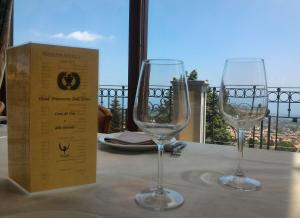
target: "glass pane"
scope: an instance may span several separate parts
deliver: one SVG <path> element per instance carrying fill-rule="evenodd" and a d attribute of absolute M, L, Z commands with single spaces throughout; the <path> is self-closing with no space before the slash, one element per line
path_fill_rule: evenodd
<path fill-rule="evenodd" d="M 55 44 L 99 49 L 100 53 L 100 76 L 99 74 L 100 85 L 126 85 L 127 81 L 128 63 L 128 30 L 129 2 L 126 0 L 88 0 L 84 1 L 80 0 L 25 0 L 27 1 L 15 0 L 14 23 L 14 46 L 31 41 L 50 44 Z"/>
<path fill-rule="evenodd" d="M 182 59 L 185 63 L 186 70 L 190 73 L 195 69 L 200 80 L 207 80 L 210 86 L 219 88 L 225 59 L 239 57 L 259 57 L 265 59 L 267 76 L 269 88 L 269 107 L 272 118 L 270 127 L 272 136 L 276 128 L 277 104 L 277 87 L 281 87 L 278 110 L 279 120 L 289 117 L 288 121 L 298 121 L 300 116 L 299 91 L 300 79 L 299 75 L 300 63 L 300 28 L 299 24 L 300 16 L 299 12 L 300 2 L 296 0 L 277 1 L 271 0 L 238 1 L 232 0 L 225 1 L 215 0 L 208 0 L 204 1 L 192 0 L 184 2 L 179 0 L 150 0 L 149 7 L 149 21 L 148 58 L 167 58 Z M 207 100 L 206 114 L 207 142 L 224 144 L 229 139 L 235 140 L 232 131 L 227 131 L 231 134 L 224 134 L 224 127 L 218 116 L 218 88 L 215 94 L 210 88 Z M 292 131 L 291 125 L 278 121 L 278 128 L 281 129 L 286 127 Z M 264 124 L 264 141 L 268 128 L 267 118 Z M 256 126 L 256 137 L 260 131 L 260 126 Z M 259 145 L 259 141 L 255 141 L 256 146 Z"/>
<path fill-rule="evenodd" d="M 232 57 L 260 57 L 264 58 L 266 62 L 268 81 L 270 86 L 299 86 L 300 82 L 300 78 L 297 76 L 300 68 L 300 52 L 300 28 L 299 24 L 300 16 L 299 12 L 300 2 L 296 0 L 277 1 L 271 0 L 238 1 L 232 0 L 227 1 L 213 0 L 200 1 L 196 0 L 192 0 L 185 2 L 178 0 L 151 0 L 149 4 L 149 34 L 148 57 L 155 58 L 172 58 L 184 60 L 186 67 L 189 72 L 196 69 L 200 75 L 199 78 L 203 80 L 209 80 L 209 83 L 214 86 L 219 86 L 223 69 L 224 59 Z"/>

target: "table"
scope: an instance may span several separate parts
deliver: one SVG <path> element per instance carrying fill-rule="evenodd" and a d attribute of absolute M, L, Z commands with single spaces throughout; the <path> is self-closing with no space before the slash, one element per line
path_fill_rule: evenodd
<path fill-rule="evenodd" d="M 52 217 L 117 218 L 161 218 L 188 218 L 192 217 L 207 218 L 233 218 L 237 217 L 250 218 L 300 218 L 300 154 L 267 150 L 245 149 L 244 168 L 247 175 L 262 181 L 263 188 L 259 191 L 253 192 L 244 192 L 226 189 L 217 184 L 217 179 L 220 175 L 232 173 L 236 165 L 237 152 L 235 147 L 230 146 L 212 145 L 189 143 L 182 156 L 178 158 L 173 158 L 165 154 L 165 173 L 164 178 L 165 186 L 174 189 L 183 194 L 185 201 L 183 206 L 174 210 L 159 212 L 152 211 L 140 208 L 134 203 L 134 194 L 150 186 L 154 186 L 156 181 L 156 156 L 155 152 L 137 153 L 123 152 L 103 147 L 98 152 L 97 184 L 62 189 L 32 194 L 25 194 L 11 182 L 7 179 L 7 138 L 2 136 L 0 140 L 0 217 L 15 218 L 37 217 L 42 218 Z"/>

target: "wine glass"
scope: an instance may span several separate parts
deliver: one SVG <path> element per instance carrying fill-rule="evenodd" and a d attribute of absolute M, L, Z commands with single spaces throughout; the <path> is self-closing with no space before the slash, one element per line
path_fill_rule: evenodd
<path fill-rule="evenodd" d="M 156 187 L 145 190 L 139 193 L 135 197 L 136 203 L 142 207 L 155 210 L 164 210 L 178 207 L 183 204 L 184 199 L 180 193 L 170 189 L 164 188 L 163 183 L 163 161 L 164 145 L 169 143 L 181 130 L 187 126 L 190 116 L 190 107 L 186 77 L 183 62 L 179 60 L 159 59 L 152 59 L 143 61 L 141 69 L 134 107 L 134 120 L 138 127 L 151 137 L 156 142 L 158 149 L 158 166 L 157 183 Z"/>
<path fill-rule="evenodd" d="M 245 138 L 245 130 L 251 128 L 260 122 L 265 116 L 267 110 L 268 100 L 267 84 L 264 61 L 263 59 L 255 58 L 238 58 L 236 59 L 229 59 L 225 61 L 225 63 L 221 85 L 219 99 L 220 107 L 220 111 L 226 121 L 237 130 L 237 136 L 238 152 L 239 156 L 238 161 L 238 165 L 234 175 L 227 175 L 219 178 L 219 183 L 230 188 L 248 191 L 253 191 L 261 188 L 261 183 L 257 180 L 247 177 L 242 170 L 241 166 L 243 155 L 243 149 Z"/>

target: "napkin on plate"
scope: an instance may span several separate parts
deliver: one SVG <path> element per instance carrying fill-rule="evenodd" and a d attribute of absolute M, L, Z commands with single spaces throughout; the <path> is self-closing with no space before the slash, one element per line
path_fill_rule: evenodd
<path fill-rule="evenodd" d="M 156 143 L 146 134 L 142 132 L 132 132 L 128 131 L 122 133 L 116 137 L 112 138 L 110 137 L 106 137 L 104 138 L 105 142 L 124 145 L 156 145 Z M 174 139 L 171 143 L 167 144 L 163 147 L 166 152 L 174 152 L 174 151 L 178 152 L 186 147 L 187 143 L 180 141 L 176 141 L 174 137 Z"/>
<path fill-rule="evenodd" d="M 122 133 L 118 136 L 114 138 L 109 137 L 105 137 L 104 139 L 106 142 L 118 144 L 129 145 L 155 145 L 155 143 L 148 135 L 141 132 L 131 132 L 127 131 Z"/>

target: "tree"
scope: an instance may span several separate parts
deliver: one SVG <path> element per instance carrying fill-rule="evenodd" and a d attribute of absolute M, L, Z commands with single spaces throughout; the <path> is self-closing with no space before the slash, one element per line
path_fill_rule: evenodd
<path fill-rule="evenodd" d="M 169 90 L 169 95 L 164 98 L 163 97 L 160 101 L 160 103 L 158 106 L 152 113 L 153 118 L 155 118 L 156 122 L 163 123 L 167 123 L 171 121 L 172 117 L 172 104 L 171 100 L 172 96 L 172 89 Z M 198 74 L 196 70 L 192 70 L 191 73 L 185 72 L 186 74 L 187 80 L 197 80 L 197 78 Z M 179 79 L 174 77 L 173 80 L 173 85 L 177 83 L 175 82 L 182 81 L 183 81 L 183 77 L 182 75 Z"/>
<path fill-rule="evenodd" d="M 198 76 L 198 73 L 195 69 L 191 71 L 189 75 L 187 71 L 186 70 L 187 80 L 197 80 Z"/>
<path fill-rule="evenodd" d="M 218 110 L 217 106 L 219 101 L 219 97 L 216 92 L 213 91 L 212 88 L 209 88 L 207 94 L 207 100 L 206 131 L 206 139 L 211 142 L 213 143 L 217 143 L 226 144 L 232 141 L 232 137 L 228 129 L 229 127 L 225 122 L 222 117 Z"/>
<path fill-rule="evenodd" d="M 210 87 L 207 94 L 207 106 L 206 104 L 207 109 L 206 120 L 206 138 L 207 140 L 212 142 L 213 143 L 220 143 L 222 144 L 227 143 L 232 141 L 232 138 L 230 133 L 228 129 L 229 127 L 225 122 L 222 117 L 219 113 L 217 109 L 218 101 L 219 103 L 218 95 L 213 93 L 213 91 Z M 191 73 L 186 72 L 187 78 L 189 80 L 197 80 L 198 78 L 198 73 L 195 69 L 190 72 Z"/>
<path fill-rule="evenodd" d="M 171 122 L 172 110 L 171 106 L 171 102 L 169 98 L 163 98 L 160 100 L 160 104 L 153 110 L 152 111 L 151 116 L 156 122 L 161 123 L 167 123 Z"/>
<path fill-rule="evenodd" d="M 118 99 L 115 97 L 111 104 L 111 111 L 112 115 L 111 126 L 111 131 L 114 132 L 118 132 L 122 130 L 122 110 Z"/>

